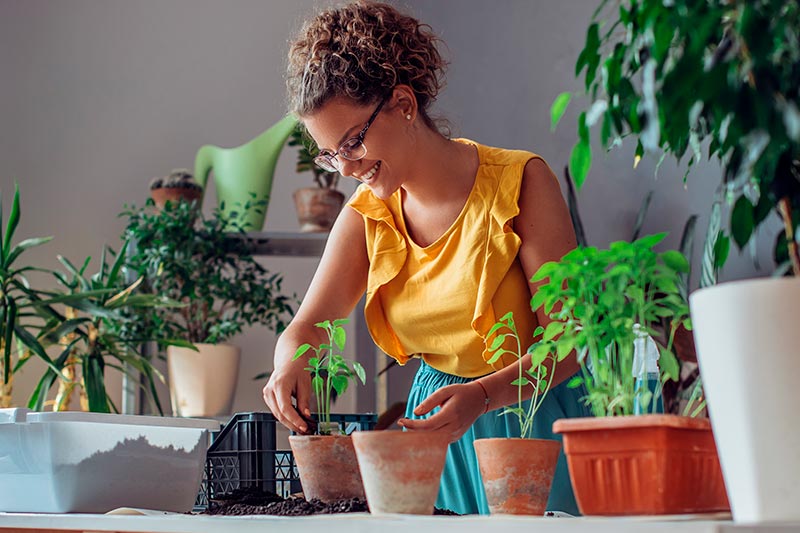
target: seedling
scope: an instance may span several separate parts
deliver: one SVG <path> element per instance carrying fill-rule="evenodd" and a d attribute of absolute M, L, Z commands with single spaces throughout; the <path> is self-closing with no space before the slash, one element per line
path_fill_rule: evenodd
<path fill-rule="evenodd" d="M 546 341 L 551 341 L 548 332 L 554 329 L 538 326 L 534 333 L 534 337 L 545 334 L 545 340 L 532 344 L 525 353 L 531 355 L 530 364 L 526 369 L 523 361 L 522 344 L 513 317 L 513 313 L 509 312 L 502 317 L 490 330 L 487 335 L 487 340 L 494 335 L 488 350 L 493 353 L 487 364 L 495 364 L 504 354 L 511 354 L 516 358 L 519 372 L 518 378 L 510 384 L 518 387 L 518 401 L 516 407 L 506 407 L 498 416 L 512 414 L 517 416 L 521 430 L 520 438 L 527 438 L 531 435 L 535 415 L 543 403 L 549 390 L 557 362 L 563 360 L 569 352 L 561 350 L 551 351 L 550 346 Z M 529 405 L 525 408 L 523 402 L 523 391 L 524 387 L 532 387 L 533 395 Z M 512 349 L 503 348 L 509 338 L 513 340 Z M 550 368 L 544 363 L 548 361 L 552 362 Z"/>
<path fill-rule="evenodd" d="M 343 318 L 331 321 L 327 320 L 314 325 L 325 330 L 329 341 L 316 347 L 306 343 L 298 347 L 292 359 L 297 360 L 310 350 L 314 350 L 315 356 L 308 359 L 308 366 L 304 369 L 311 373 L 313 387 L 317 402 L 319 422 L 317 432 L 321 434 L 331 434 L 330 408 L 333 390 L 339 396 L 346 392 L 350 380 L 358 378 L 365 385 L 365 372 L 361 364 L 345 359 L 342 354 L 346 343 L 346 331 L 343 326 L 349 321 Z"/>

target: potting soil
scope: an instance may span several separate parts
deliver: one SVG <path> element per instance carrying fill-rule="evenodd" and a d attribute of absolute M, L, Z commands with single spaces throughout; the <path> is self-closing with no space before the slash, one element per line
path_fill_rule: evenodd
<path fill-rule="evenodd" d="M 369 513 L 366 500 L 359 498 L 348 499 L 325 503 L 317 499 L 308 501 L 300 497 L 283 498 L 275 493 L 244 489 L 238 489 L 233 492 L 212 500 L 208 510 L 202 514 L 232 516 L 258 515 L 293 516 L 305 516 L 319 514 L 352 513 Z M 452 511 L 435 508 L 434 515 L 458 515 Z"/>

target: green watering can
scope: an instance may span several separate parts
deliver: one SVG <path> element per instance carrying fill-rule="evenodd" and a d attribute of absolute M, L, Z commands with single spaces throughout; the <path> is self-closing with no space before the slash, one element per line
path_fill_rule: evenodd
<path fill-rule="evenodd" d="M 214 170 L 214 180 L 219 205 L 226 211 L 237 211 L 236 220 L 242 223 L 247 231 L 261 231 L 266 217 L 266 209 L 269 201 L 277 159 L 287 139 L 298 122 L 294 116 L 288 115 L 260 135 L 243 145 L 233 148 L 223 148 L 211 145 L 202 146 L 198 151 L 195 159 L 194 178 L 204 189 L 210 172 Z M 245 202 L 262 201 L 267 202 L 261 208 L 244 211 Z"/>

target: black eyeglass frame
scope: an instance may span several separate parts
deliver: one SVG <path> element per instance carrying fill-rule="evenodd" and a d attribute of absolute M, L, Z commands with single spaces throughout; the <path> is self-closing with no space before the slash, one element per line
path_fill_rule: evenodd
<path fill-rule="evenodd" d="M 331 152 L 327 150 L 321 151 L 314 159 L 314 163 L 321 168 L 329 172 L 336 172 L 340 171 L 340 166 L 337 158 L 341 157 L 346 160 L 351 161 L 357 161 L 364 158 L 367 153 L 366 146 L 363 146 L 365 135 L 386 102 L 388 98 L 383 98 L 364 126 L 356 136 L 349 138 L 342 142 L 336 152 Z M 355 141 L 359 144 L 354 146 L 362 146 L 364 151 L 363 154 L 356 158 L 352 158 L 345 156 L 342 152 L 344 146 Z"/>

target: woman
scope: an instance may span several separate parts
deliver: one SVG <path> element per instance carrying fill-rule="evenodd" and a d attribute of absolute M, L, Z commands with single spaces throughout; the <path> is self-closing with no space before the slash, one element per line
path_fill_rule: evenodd
<path fill-rule="evenodd" d="M 366 289 L 365 315 L 372 337 L 380 348 L 403 364 L 416 356 L 422 360 L 409 397 L 408 410 L 400 424 L 410 430 L 444 430 L 452 438 L 437 506 L 461 513 L 488 512 L 472 444 L 476 437 L 519 436 L 517 421 L 494 411 L 517 401 L 517 388 L 510 385 L 518 373 L 512 356 L 490 367 L 484 338 L 498 317 L 512 310 L 522 339 L 532 339 L 536 326 L 551 321 L 546 315 L 532 313 L 529 302 L 535 286 L 527 282 L 544 262 L 558 259 L 575 246 L 574 232 L 556 178 L 541 158 L 531 153 L 486 147 L 466 139 L 450 139 L 440 133 L 428 111 L 443 84 L 444 64 L 428 27 L 382 3 L 359 2 L 323 12 L 306 24 L 290 50 L 287 82 L 291 111 L 299 116 L 321 151 L 316 163 L 362 182 L 333 227 L 321 262 L 298 313 L 277 342 L 273 374 L 262 392 L 268 408 L 291 430 L 305 433 L 311 387 L 304 360 L 291 361 L 297 346 L 306 342 L 317 343 L 323 340 L 315 322 L 349 315 Z M 557 418 L 583 415 L 578 392 L 561 385 L 552 390 L 539 413 L 535 436 L 552 439 L 551 424 Z M 577 513 L 563 456 L 559 462 L 548 509 Z M 572 357 L 557 366 L 554 386 L 578 371 Z"/>

